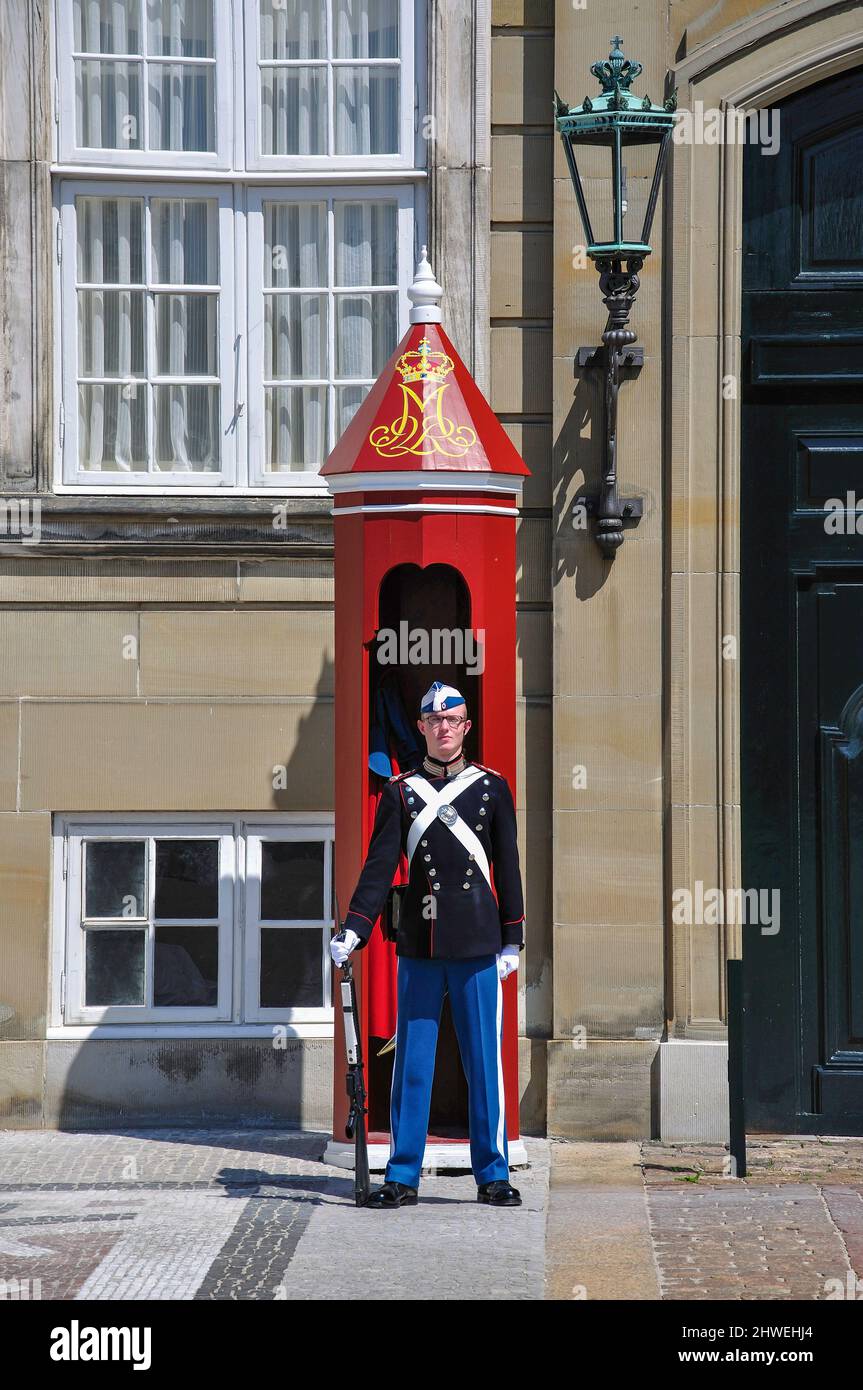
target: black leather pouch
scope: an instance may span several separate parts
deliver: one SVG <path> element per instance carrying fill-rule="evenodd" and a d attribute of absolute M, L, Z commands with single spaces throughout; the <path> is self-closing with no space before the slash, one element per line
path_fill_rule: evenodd
<path fill-rule="evenodd" d="M 403 903 L 404 896 L 407 890 L 407 884 L 393 885 L 390 890 L 387 898 L 382 921 L 385 939 L 393 942 L 397 941 L 399 919 Z"/>

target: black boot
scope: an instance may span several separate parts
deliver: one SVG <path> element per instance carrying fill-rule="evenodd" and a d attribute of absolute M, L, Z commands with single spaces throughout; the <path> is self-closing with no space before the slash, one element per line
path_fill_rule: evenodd
<path fill-rule="evenodd" d="M 418 1205 L 417 1189 L 394 1181 L 386 1181 L 383 1186 L 372 1193 L 365 1205 L 377 1209 L 398 1207 L 404 1205 Z"/>
<path fill-rule="evenodd" d="M 519 1190 L 513 1187 L 508 1180 L 496 1180 L 483 1184 L 478 1187 L 477 1200 L 493 1205 L 502 1206 L 516 1206 L 521 1205 L 522 1201 Z"/>

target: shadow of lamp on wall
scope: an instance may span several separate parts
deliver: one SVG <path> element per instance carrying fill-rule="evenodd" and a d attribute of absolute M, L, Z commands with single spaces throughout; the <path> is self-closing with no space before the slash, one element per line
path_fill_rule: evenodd
<path fill-rule="evenodd" d="M 632 347 L 637 335 L 627 325 L 640 282 L 638 273 L 651 250 L 649 237 L 675 120 L 676 92 L 661 107 L 630 92 L 631 85 L 642 71 L 642 63 L 624 57 L 621 36 L 614 37 L 608 59 L 593 63 L 590 70 L 601 83 L 601 94 L 570 107 L 554 92 L 555 125 L 562 139 L 586 240 L 585 254 L 595 263 L 608 319 L 602 338 L 604 348 L 580 347 L 577 358 L 579 367 L 605 371 L 605 448 L 600 495 L 580 500 L 595 518 L 597 544 L 611 558 L 624 540 L 624 519 L 638 520 L 642 513 L 642 499 L 618 497 L 617 402 L 621 368 L 642 366 L 644 350 Z M 639 241 L 625 239 L 624 218 L 640 212 L 639 201 L 644 209 Z M 608 196 L 608 173 L 611 177 L 611 200 Z"/>

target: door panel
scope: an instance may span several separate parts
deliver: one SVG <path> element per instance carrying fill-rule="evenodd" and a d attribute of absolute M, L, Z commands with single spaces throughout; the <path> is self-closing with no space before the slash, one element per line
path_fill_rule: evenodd
<path fill-rule="evenodd" d="M 780 891 L 780 930 L 744 925 L 745 1078 L 747 1127 L 761 1131 L 863 1134 L 863 514 L 852 509 L 863 496 L 863 206 L 859 170 L 863 165 L 863 70 L 859 69 L 797 95 L 780 105 L 780 149 L 769 157 L 751 145 L 744 150 L 743 367 L 741 418 L 741 767 L 743 887 Z"/>

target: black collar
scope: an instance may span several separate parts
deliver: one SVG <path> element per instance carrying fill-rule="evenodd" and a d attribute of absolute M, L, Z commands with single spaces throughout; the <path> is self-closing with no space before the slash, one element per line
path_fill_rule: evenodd
<path fill-rule="evenodd" d="M 468 764 L 462 748 L 456 756 L 449 760 L 439 760 L 427 753 L 423 760 L 423 768 L 430 776 L 447 779 L 458 775 Z"/>

